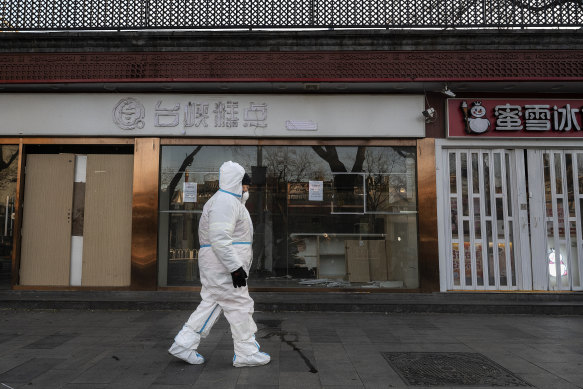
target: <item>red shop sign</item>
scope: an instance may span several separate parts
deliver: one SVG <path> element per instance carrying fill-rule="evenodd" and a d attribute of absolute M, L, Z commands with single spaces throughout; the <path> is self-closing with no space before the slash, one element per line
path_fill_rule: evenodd
<path fill-rule="evenodd" d="M 583 100 L 531 99 L 456 99 L 447 99 L 448 137 L 501 138 L 544 138 L 583 137 Z"/>

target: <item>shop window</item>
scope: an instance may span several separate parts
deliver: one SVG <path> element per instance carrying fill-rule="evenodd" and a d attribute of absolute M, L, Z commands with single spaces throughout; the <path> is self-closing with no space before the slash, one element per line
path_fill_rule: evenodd
<path fill-rule="evenodd" d="M 198 224 L 204 203 L 218 190 L 218 170 L 223 161 L 232 160 L 240 163 L 252 177 L 253 183 L 247 203 L 254 224 L 253 261 L 250 285 L 254 287 L 278 287 L 399 288 L 418 289 L 416 153 L 415 147 L 325 146 L 163 146 L 161 155 L 159 255 L 159 285 L 164 286 L 200 286 L 198 271 Z"/>

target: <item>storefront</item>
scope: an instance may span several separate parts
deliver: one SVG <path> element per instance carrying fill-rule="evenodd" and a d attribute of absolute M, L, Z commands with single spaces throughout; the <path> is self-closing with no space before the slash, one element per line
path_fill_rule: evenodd
<path fill-rule="evenodd" d="M 441 290 L 516 290 L 583 291 L 583 227 L 581 214 L 583 203 L 583 183 L 582 100 L 570 99 L 465 98 L 447 100 L 448 139 L 436 141 L 437 188 L 440 258 Z"/>
<path fill-rule="evenodd" d="M 434 153 L 419 154 L 425 146 L 424 95 L 378 95 L 184 94 L 35 94 L 0 94 L 4 161 L 10 160 L 12 195 L 8 195 L 8 210 L 15 206 L 13 225 L 16 249 L 12 252 L 12 288 L 195 288 L 199 287 L 197 222 L 204 204 L 218 188 L 218 170 L 223 161 L 232 160 L 240 163 L 252 177 L 251 197 L 247 203 L 254 223 L 252 286 L 257 290 L 301 289 L 420 290 L 420 281 L 419 214 L 419 163 L 433 165 Z M 433 171 L 422 173 L 434 177 Z"/>

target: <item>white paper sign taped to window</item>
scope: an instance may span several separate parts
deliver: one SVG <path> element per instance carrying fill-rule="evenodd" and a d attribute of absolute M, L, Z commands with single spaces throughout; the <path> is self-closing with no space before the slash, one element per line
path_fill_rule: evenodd
<path fill-rule="evenodd" d="M 197 183 L 191 182 L 184 182 L 183 185 L 183 202 L 186 203 L 190 203 L 197 202 Z"/>
<path fill-rule="evenodd" d="M 323 201 L 323 181 L 309 181 L 309 201 Z"/>

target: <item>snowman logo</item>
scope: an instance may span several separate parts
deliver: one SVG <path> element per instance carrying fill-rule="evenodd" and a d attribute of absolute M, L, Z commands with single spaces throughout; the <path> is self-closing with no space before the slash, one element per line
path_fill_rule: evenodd
<path fill-rule="evenodd" d="M 471 104 L 473 104 L 468 113 L 468 106 L 466 101 L 462 101 L 461 108 L 464 115 L 465 127 L 466 133 L 471 134 L 481 134 L 485 132 L 490 128 L 491 124 L 489 119 L 485 118 L 486 112 L 486 108 L 482 105 L 481 101 L 475 101 Z"/>

